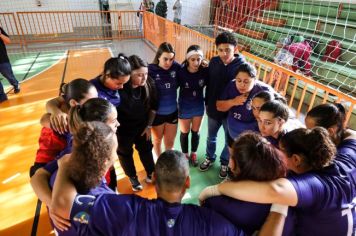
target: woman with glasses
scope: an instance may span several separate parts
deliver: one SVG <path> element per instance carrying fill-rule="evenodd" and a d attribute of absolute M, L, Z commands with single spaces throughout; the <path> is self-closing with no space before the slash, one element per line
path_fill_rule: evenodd
<path fill-rule="evenodd" d="M 256 76 L 257 73 L 255 68 L 249 63 L 241 64 L 237 70 L 235 79 L 228 84 L 216 104 L 218 111 L 224 112 L 228 112 L 227 118 L 227 122 L 229 138 L 228 143 L 230 148 L 234 140 L 244 131 L 250 130 L 253 131 L 257 131 L 258 127 L 257 122 L 253 114 L 252 109 L 252 99 L 254 95 L 261 91 L 274 91 L 271 87 L 257 79 Z"/>

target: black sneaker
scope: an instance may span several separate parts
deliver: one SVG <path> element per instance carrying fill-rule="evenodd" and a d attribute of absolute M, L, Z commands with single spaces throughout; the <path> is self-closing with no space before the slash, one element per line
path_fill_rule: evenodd
<path fill-rule="evenodd" d="M 143 187 L 140 182 L 139 182 L 137 177 L 129 177 L 130 182 L 132 186 L 132 190 L 135 192 L 140 191 L 144 188 Z"/>
<path fill-rule="evenodd" d="M 229 168 L 228 167 L 227 165 L 221 165 L 219 175 L 220 178 L 225 179 L 227 177 Z"/>
<path fill-rule="evenodd" d="M 18 88 L 14 88 L 14 93 L 16 94 L 20 92 L 20 87 L 16 87 Z"/>
<path fill-rule="evenodd" d="M 199 169 L 201 171 L 207 171 L 213 164 L 213 162 L 209 159 L 207 158 L 200 164 Z"/>

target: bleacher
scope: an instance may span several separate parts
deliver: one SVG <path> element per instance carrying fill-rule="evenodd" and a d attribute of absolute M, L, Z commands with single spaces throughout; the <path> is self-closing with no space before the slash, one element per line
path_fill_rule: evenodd
<path fill-rule="evenodd" d="M 236 36 L 242 44 L 249 46 L 251 53 L 271 61 L 273 60 L 276 42 L 289 35 L 298 33 L 308 38 L 313 38 L 317 43 L 310 60 L 312 64 L 313 79 L 332 87 L 352 96 L 356 97 L 356 46 L 355 42 L 356 28 L 356 4 L 323 2 L 319 1 L 303 1 L 284 0 L 279 2 L 276 9 L 267 9 L 261 10 L 260 16 L 252 16 L 239 31 Z M 336 63 L 322 61 L 321 59 L 325 52 L 326 47 L 329 41 L 334 39 L 338 40 L 342 46 L 342 55 Z"/>

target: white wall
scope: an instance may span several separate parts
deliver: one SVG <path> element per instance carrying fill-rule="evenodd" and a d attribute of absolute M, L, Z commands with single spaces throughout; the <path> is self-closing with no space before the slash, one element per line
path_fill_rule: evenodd
<path fill-rule="evenodd" d="M 209 20 L 210 4 L 210 0 L 181 0 L 182 6 L 182 14 L 181 23 L 182 25 L 187 24 L 191 25 L 208 24 Z M 174 16 L 173 9 L 172 9 L 175 2 L 175 0 L 166 0 L 168 9 L 167 15 L 167 19 L 174 21 L 173 20 L 173 14 Z M 155 7 L 159 0 L 155 0 Z"/>
<path fill-rule="evenodd" d="M 0 2 L 0 6 L 1 12 L 8 12 L 29 11 L 48 11 L 53 10 L 51 11 L 57 10 L 55 11 L 64 10 L 68 10 L 68 0 L 40 0 L 41 4 L 41 6 L 37 6 L 37 0 L 1 0 Z"/>

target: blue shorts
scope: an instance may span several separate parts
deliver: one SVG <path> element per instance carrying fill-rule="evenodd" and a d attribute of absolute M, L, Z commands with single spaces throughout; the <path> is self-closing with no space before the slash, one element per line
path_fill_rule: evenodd
<path fill-rule="evenodd" d="M 203 116 L 204 114 L 204 105 L 201 105 L 192 107 L 179 106 L 178 111 L 178 118 L 181 119 L 190 119 L 197 116 Z"/>

